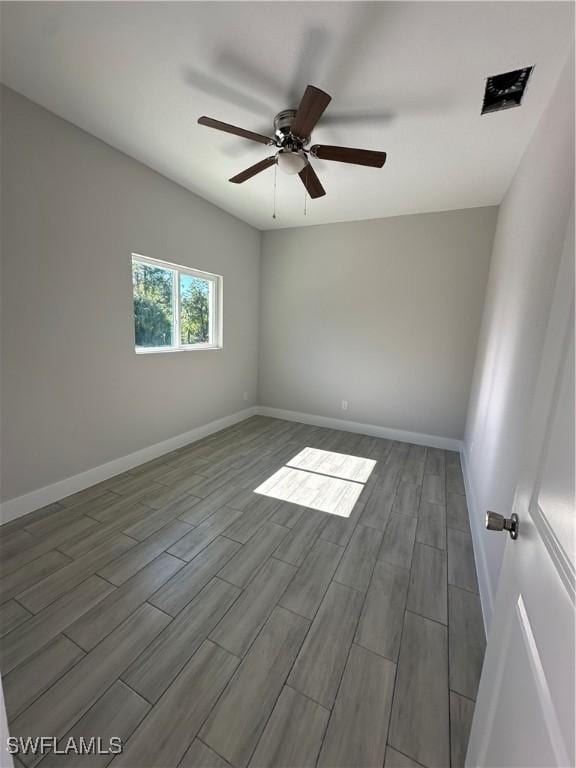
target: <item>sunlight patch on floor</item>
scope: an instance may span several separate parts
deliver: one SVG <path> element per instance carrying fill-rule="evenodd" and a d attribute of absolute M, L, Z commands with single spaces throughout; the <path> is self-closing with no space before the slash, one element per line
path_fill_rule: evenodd
<path fill-rule="evenodd" d="M 348 518 L 377 461 L 311 448 L 305 448 L 298 454 L 257 488 L 254 492 L 298 505 Z"/>
<path fill-rule="evenodd" d="M 293 467 L 342 479 L 363 483 L 367 481 L 376 463 L 375 460 L 308 447 L 305 448 L 291 460 L 287 462 L 287 466 Z"/>

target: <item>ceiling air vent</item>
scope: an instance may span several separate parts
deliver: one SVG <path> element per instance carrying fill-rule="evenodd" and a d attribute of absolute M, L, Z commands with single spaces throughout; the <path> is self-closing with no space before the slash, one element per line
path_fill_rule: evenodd
<path fill-rule="evenodd" d="M 516 70 L 487 78 L 481 115 L 482 114 L 503 110 L 520 105 L 533 67 L 528 67 Z"/>

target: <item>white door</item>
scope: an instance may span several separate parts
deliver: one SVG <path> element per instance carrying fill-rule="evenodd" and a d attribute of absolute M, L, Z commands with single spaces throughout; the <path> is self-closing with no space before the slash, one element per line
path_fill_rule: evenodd
<path fill-rule="evenodd" d="M 519 538 L 507 542 L 471 732 L 466 764 L 468 768 L 544 768 L 576 766 L 575 733 L 575 539 L 576 525 L 574 499 L 574 217 L 572 213 L 557 282 L 525 450 L 525 460 L 512 511 L 519 516 Z M 509 535 L 505 532 L 492 532 L 494 536 Z"/>

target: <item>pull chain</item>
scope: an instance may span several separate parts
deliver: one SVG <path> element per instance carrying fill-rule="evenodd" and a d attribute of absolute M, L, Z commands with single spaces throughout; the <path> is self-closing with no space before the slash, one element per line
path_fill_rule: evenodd
<path fill-rule="evenodd" d="M 277 162 L 274 167 L 274 181 L 273 204 L 273 214 L 272 218 L 275 219 L 277 218 L 276 213 L 277 188 Z"/>
<path fill-rule="evenodd" d="M 304 194 L 304 215 L 306 218 L 307 214 L 307 204 L 308 190 L 307 192 L 308 184 L 309 170 L 309 165 L 307 165 L 306 168 L 306 182 Z"/>

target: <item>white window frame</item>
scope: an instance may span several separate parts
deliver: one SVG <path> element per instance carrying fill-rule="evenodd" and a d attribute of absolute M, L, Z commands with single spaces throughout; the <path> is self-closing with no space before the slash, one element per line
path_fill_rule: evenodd
<path fill-rule="evenodd" d="M 169 270 L 175 273 L 173 284 L 173 345 L 159 347 L 140 347 L 136 345 L 136 340 L 134 335 L 134 346 L 136 354 L 153 354 L 171 352 L 210 350 L 223 349 L 223 325 L 222 321 L 223 293 L 223 276 L 149 257 L 136 253 L 131 253 L 131 278 L 133 274 L 133 266 L 136 262 Z M 209 321 L 209 343 L 182 344 L 180 340 L 180 275 L 187 275 L 200 278 L 210 283 L 209 304 L 210 308 Z M 134 308 L 131 315 L 134 322 Z"/>

